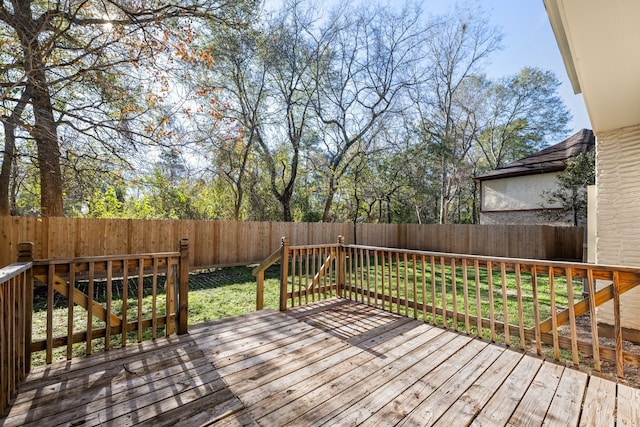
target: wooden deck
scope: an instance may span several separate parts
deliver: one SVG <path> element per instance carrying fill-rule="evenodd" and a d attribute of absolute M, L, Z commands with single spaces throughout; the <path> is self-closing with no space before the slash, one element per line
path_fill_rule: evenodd
<path fill-rule="evenodd" d="M 189 335 L 159 339 L 119 350 L 33 369 L 7 415 L 0 422 L 3 426 L 26 425 L 154 425 L 276 426 L 349 425 L 458 425 L 499 426 L 637 425 L 640 415 L 640 390 L 594 376 L 512 350 L 355 303 L 333 299 L 294 309 L 284 313 L 268 310 L 191 327 Z"/>

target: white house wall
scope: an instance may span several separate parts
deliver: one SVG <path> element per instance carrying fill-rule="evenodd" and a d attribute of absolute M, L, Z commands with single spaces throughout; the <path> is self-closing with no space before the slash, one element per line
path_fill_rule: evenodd
<path fill-rule="evenodd" d="M 558 205 L 550 205 L 546 203 L 542 196 L 543 191 L 548 190 L 553 190 L 557 188 L 557 183 L 556 178 L 559 173 L 555 172 L 517 177 L 503 178 L 483 181 L 482 204 L 482 211 L 503 211 L 526 210 L 537 210 L 543 207 L 557 207 Z"/>
<path fill-rule="evenodd" d="M 596 171 L 597 175 L 596 252 L 596 263 L 601 264 L 608 264 L 634 266 L 640 267 L 640 125 L 609 132 L 597 133 Z M 640 330 L 640 287 L 624 294 L 621 299 L 622 327 Z M 598 321 L 613 325 L 613 316 L 611 304 L 598 310 Z"/>

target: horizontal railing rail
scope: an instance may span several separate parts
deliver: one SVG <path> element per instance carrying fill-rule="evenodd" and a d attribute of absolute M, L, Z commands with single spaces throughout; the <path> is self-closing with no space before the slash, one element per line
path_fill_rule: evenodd
<path fill-rule="evenodd" d="M 281 310 L 314 301 L 319 297 L 318 287 L 321 282 L 327 296 L 339 296 L 402 315 L 416 318 L 444 327 L 560 360 L 570 361 L 576 366 L 587 363 L 596 371 L 602 370 L 602 359 L 614 362 L 617 376 L 624 376 L 624 365 L 640 366 L 640 357 L 623 350 L 620 304 L 620 296 L 640 284 L 640 269 L 631 267 L 481 256 L 354 245 L 290 246 L 286 237 L 282 244 Z M 615 322 L 613 339 L 599 336 L 596 309 L 611 303 Z"/>

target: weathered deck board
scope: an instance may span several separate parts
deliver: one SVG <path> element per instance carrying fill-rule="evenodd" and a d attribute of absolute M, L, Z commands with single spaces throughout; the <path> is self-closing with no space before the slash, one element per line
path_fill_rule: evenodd
<path fill-rule="evenodd" d="M 0 418 L 0 426 L 31 425 L 115 425 L 192 426 L 211 425 L 221 427 L 291 425 L 442 425 L 536 425 L 559 426 L 596 425 L 637 425 L 640 415 L 640 390 L 620 384 L 477 339 L 345 300 L 333 299 L 291 309 L 285 314 L 268 310 L 191 327 L 190 335 L 158 339 L 101 354 L 33 369 L 5 418 Z"/>
<path fill-rule="evenodd" d="M 598 426 L 606 427 L 615 425 L 616 417 L 616 383 L 592 375 L 589 380 L 589 385 L 583 405 L 583 411 L 580 426 Z"/>

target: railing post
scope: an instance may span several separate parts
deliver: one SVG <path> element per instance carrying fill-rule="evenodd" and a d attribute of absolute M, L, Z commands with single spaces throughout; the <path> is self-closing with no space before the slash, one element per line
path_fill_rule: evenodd
<path fill-rule="evenodd" d="M 18 257 L 17 262 L 33 262 L 33 242 L 23 242 L 18 244 Z"/>
<path fill-rule="evenodd" d="M 33 270 L 29 269 L 26 273 L 25 278 L 25 305 L 24 309 L 26 314 L 24 318 L 24 347 L 25 345 L 24 358 L 25 372 L 28 373 L 31 369 L 31 365 L 32 353 L 31 355 L 33 312 Z M 18 262 L 33 262 L 33 242 L 23 242 L 18 244 Z"/>
<path fill-rule="evenodd" d="M 256 310 L 262 310 L 264 302 L 264 271 L 262 269 L 258 271 L 256 278 L 257 283 L 256 300 Z"/>
<path fill-rule="evenodd" d="M 189 280 L 189 239 L 180 239 L 180 263 L 179 267 L 180 271 L 179 282 L 179 289 L 178 293 L 179 301 L 178 326 L 178 335 L 185 334 L 188 332 L 188 302 Z"/>
<path fill-rule="evenodd" d="M 346 255 L 345 250 L 343 246 L 345 241 L 344 235 L 338 235 L 338 265 L 336 277 L 337 285 L 337 297 L 343 297 L 343 291 L 345 283 L 346 271 Z"/>
<path fill-rule="evenodd" d="M 280 296 L 280 311 L 286 311 L 287 301 L 288 268 L 289 256 L 289 241 L 288 237 L 282 237 L 281 254 L 281 273 Z"/>

